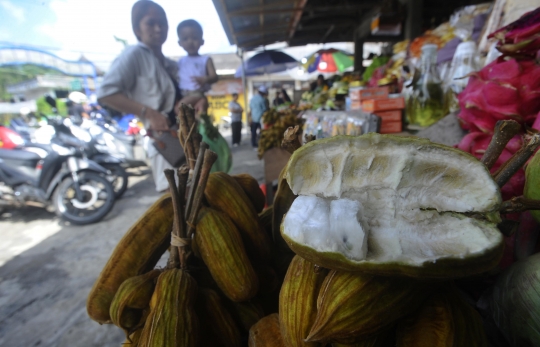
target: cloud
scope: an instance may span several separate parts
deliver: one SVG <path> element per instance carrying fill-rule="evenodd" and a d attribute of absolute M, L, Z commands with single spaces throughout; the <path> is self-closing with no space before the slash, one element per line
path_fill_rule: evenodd
<path fill-rule="evenodd" d="M 0 1 L 0 6 L 2 6 L 8 15 L 10 15 L 14 18 L 19 22 L 21 23 L 25 21 L 25 12 L 23 8 L 16 5 L 7 0 L 4 0 Z"/>

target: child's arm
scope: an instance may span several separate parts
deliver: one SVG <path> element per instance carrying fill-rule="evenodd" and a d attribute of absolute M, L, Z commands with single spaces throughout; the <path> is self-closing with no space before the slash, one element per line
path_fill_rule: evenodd
<path fill-rule="evenodd" d="M 214 66 L 213 62 L 211 58 L 208 58 L 206 66 L 207 76 L 193 76 L 192 79 L 193 80 L 201 86 L 205 84 L 210 84 L 210 85 L 218 81 L 218 77 L 216 72 Z"/>
<path fill-rule="evenodd" d="M 212 84 L 218 81 L 218 76 L 215 69 L 213 62 L 211 58 L 208 58 L 206 66 L 207 75 L 207 82 L 208 84 Z"/>

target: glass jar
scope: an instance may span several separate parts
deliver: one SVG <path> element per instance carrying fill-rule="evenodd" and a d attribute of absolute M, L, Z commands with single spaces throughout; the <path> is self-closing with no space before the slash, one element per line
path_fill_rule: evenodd
<path fill-rule="evenodd" d="M 412 92 L 408 100 L 406 112 L 409 123 L 409 127 L 416 128 L 428 127 L 445 116 L 447 112 L 444 106 L 444 96 L 442 82 L 439 76 L 436 64 L 437 54 L 437 45 L 431 44 L 427 44 L 422 47 L 421 64 L 412 81 Z"/>

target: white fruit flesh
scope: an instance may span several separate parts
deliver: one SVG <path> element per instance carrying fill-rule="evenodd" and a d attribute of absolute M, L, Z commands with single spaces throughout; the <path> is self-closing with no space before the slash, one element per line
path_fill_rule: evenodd
<path fill-rule="evenodd" d="M 309 196 L 299 196 L 293 203 L 283 222 L 284 231 L 291 240 L 320 252 L 340 253 L 349 259 L 356 261 L 366 260 L 377 262 L 403 262 L 413 265 L 419 265 L 425 262 L 433 262 L 442 258 L 463 258 L 479 254 L 501 243 L 502 236 L 494 226 L 457 214 L 418 210 L 398 211 L 390 211 L 386 205 L 392 203 L 386 199 L 360 201 L 347 199 L 331 200 L 324 198 Z"/>
<path fill-rule="evenodd" d="M 455 149 L 433 144 L 425 140 L 399 138 L 374 134 L 370 136 L 333 138 L 318 146 L 309 144 L 294 153 L 288 166 L 287 179 L 292 191 L 300 196 L 295 200 L 283 221 L 283 233 L 292 241 L 323 253 L 338 253 L 353 261 L 392 262 L 404 262 L 413 266 L 448 258 L 467 258 L 498 247 L 502 241 L 502 236 L 493 223 L 477 220 L 462 214 L 467 212 L 484 213 L 496 210 L 501 201 L 499 189 L 484 166 L 475 159 Z"/>

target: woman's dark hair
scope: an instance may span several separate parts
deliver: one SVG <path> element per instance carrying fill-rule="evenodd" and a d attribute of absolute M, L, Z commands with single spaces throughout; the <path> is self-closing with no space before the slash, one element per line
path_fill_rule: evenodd
<path fill-rule="evenodd" d="M 158 4 L 152 1 L 148 0 L 140 0 L 135 2 L 132 8 L 131 15 L 132 28 L 135 35 L 139 39 L 137 35 L 137 31 L 139 30 L 139 26 L 141 21 L 148 12 L 150 8 L 154 8 L 161 12 L 165 15 L 164 9 Z"/>
<path fill-rule="evenodd" d="M 188 19 L 179 23 L 177 27 L 177 32 L 178 36 L 180 36 L 180 32 L 183 28 L 190 27 L 194 29 L 199 33 L 202 38 L 203 34 L 203 29 L 199 22 L 193 19 Z"/>
<path fill-rule="evenodd" d="M 238 93 L 233 93 L 232 96 L 234 97 L 238 97 Z"/>

